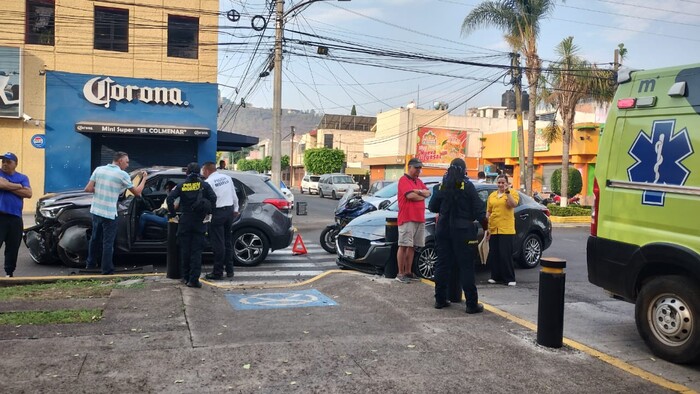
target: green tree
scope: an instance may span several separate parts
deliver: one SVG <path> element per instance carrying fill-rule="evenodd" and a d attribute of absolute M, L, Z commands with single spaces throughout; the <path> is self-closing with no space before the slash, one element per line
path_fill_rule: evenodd
<path fill-rule="evenodd" d="M 247 159 L 239 159 L 236 163 L 236 167 L 238 171 L 247 171 L 252 170 L 252 169 L 251 165 Z"/>
<path fill-rule="evenodd" d="M 584 99 L 591 99 L 601 102 L 611 100 L 614 94 L 614 87 L 612 83 L 612 74 L 607 70 L 601 70 L 578 56 L 578 48 L 573 42 L 573 37 L 564 38 L 556 48 L 559 59 L 552 65 L 549 79 L 546 85 L 541 85 L 540 95 L 543 101 L 556 107 L 560 115 L 563 123 L 561 128 L 549 128 L 545 130 L 545 134 L 558 133 L 562 141 L 562 164 L 561 173 L 565 174 L 569 173 L 569 157 L 576 106 Z M 569 194 L 568 177 L 562 177 L 561 182 L 562 195 L 561 206 L 566 207 L 569 197 L 574 195 Z"/>
<path fill-rule="evenodd" d="M 568 180 L 570 181 L 568 184 L 567 192 L 565 195 L 562 191 L 562 179 L 561 175 L 562 173 L 561 169 L 556 169 L 552 174 L 550 182 L 551 187 L 553 192 L 557 193 L 561 196 L 561 200 L 568 199 L 567 195 L 570 196 L 574 196 L 582 191 L 583 184 L 582 183 L 582 178 L 580 173 L 577 169 L 573 168 L 568 168 L 569 175 Z"/>
<path fill-rule="evenodd" d="M 350 114 L 351 116 L 355 116 L 357 115 L 356 106 L 353 104 Z"/>
<path fill-rule="evenodd" d="M 313 174 L 320 174 L 331 173 L 340 171 L 345 160 L 345 154 L 342 150 L 325 148 L 315 148 L 313 149 L 307 149 L 304 153 L 304 164 L 307 172 Z"/>
<path fill-rule="evenodd" d="M 290 159 L 289 155 L 283 155 L 281 158 L 281 169 L 285 169 L 289 168 L 290 164 Z"/>
<path fill-rule="evenodd" d="M 525 73 L 528 81 L 529 99 L 527 167 L 525 183 L 527 194 L 532 194 L 532 181 L 534 173 L 534 149 L 536 129 L 536 112 L 538 86 L 541 73 L 542 62 L 537 52 L 537 40 L 542 20 L 548 17 L 553 11 L 555 7 L 555 0 L 489 0 L 481 3 L 466 16 L 462 25 L 462 33 L 466 35 L 480 27 L 496 27 L 504 32 L 506 41 L 514 51 L 522 53 L 526 59 L 526 66 Z M 521 147 L 524 142 L 520 134 L 517 139 Z M 520 157 L 520 166 L 524 165 L 524 158 Z"/>
<path fill-rule="evenodd" d="M 262 169 L 261 173 L 264 173 L 268 171 L 271 171 L 272 167 L 271 161 L 272 163 L 272 158 L 271 156 L 267 156 L 263 158 L 261 163 Z"/>

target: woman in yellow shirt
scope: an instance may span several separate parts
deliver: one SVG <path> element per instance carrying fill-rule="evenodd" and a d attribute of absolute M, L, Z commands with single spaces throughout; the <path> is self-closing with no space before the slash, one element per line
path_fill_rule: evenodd
<path fill-rule="evenodd" d="M 516 233 L 515 226 L 514 208 L 518 205 L 519 197 L 518 192 L 509 188 L 507 175 L 501 174 L 496 179 L 498 190 L 490 194 L 487 201 L 488 230 L 485 235 L 489 242 L 489 253 L 487 262 L 491 270 L 491 277 L 487 283 L 502 283 L 512 286 L 516 285 L 513 263 L 512 259 L 514 238 Z"/>

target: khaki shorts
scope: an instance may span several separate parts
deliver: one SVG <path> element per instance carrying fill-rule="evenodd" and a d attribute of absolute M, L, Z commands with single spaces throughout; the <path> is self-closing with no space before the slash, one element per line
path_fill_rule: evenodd
<path fill-rule="evenodd" d="M 425 227 L 425 223 L 413 222 L 407 222 L 398 226 L 398 231 L 399 235 L 398 240 L 398 246 L 416 247 L 425 247 L 425 237 L 424 233 Z"/>

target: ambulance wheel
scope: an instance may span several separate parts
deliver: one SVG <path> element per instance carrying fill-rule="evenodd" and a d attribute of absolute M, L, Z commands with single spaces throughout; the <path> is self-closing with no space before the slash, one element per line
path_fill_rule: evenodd
<path fill-rule="evenodd" d="M 700 289 L 696 282 L 686 277 L 673 275 L 654 278 L 643 285 L 636 301 L 635 318 L 638 331 L 642 338 L 655 355 L 670 362 L 684 364 L 700 361 Z"/>

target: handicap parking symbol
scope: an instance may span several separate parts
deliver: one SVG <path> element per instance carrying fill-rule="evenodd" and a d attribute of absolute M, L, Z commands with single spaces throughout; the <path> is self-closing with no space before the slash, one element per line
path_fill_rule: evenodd
<path fill-rule="evenodd" d="M 301 290 L 289 292 L 246 294 L 227 294 L 226 298 L 235 310 L 252 310 L 273 309 L 292 308 L 322 306 L 334 306 L 338 304 L 317 290 L 313 289 Z"/>

